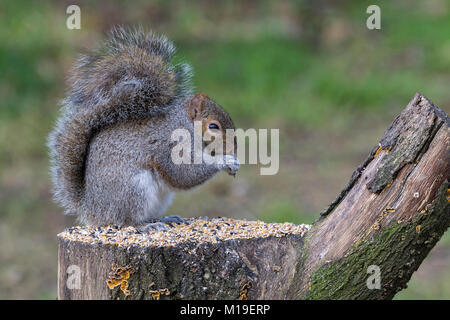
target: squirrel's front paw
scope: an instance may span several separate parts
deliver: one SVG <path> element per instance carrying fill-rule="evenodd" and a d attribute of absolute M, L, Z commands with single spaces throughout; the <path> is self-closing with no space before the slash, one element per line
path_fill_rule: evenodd
<path fill-rule="evenodd" d="M 236 155 L 216 155 L 212 156 L 211 154 L 207 153 L 203 153 L 203 159 L 207 164 L 211 164 L 216 166 L 217 169 L 227 172 L 230 175 L 235 176 L 236 173 L 240 167 L 240 164 L 238 159 Z"/>
<path fill-rule="evenodd" d="M 223 170 L 229 174 L 230 175 L 235 176 L 240 167 L 240 165 L 239 161 L 236 156 L 232 155 L 225 155 L 224 158 L 224 162 L 222 170 Z"/>

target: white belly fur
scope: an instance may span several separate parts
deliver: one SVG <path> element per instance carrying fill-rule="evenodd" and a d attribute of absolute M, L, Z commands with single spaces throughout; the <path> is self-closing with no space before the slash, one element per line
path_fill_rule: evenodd
<path fill-rule="evenodd" d="M 164 214 L 168 207 L 171 203 L 174 196 L 174 192 L 160 176 L 156 173 L 151 172 L 143 169 L 140 173 L 135 176 L 135 180 L 138 187 L 143 194 L 145 199 L 143 216 L 143 220 L 158 217 Z"/>

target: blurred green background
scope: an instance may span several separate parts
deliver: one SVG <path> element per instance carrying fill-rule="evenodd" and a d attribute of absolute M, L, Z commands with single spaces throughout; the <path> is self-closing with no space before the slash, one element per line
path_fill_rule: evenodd
<path fill-rule="evenodd" d="M 95 47 L 112 24 L 141 25 L 167 35 L 177 44 L 179 57 L 191 62 L 195 71 L 194 82 L 199 91 L 207 93 L 228 110 L 239 128 L 280 128 L 280 172 L 273 176 L 260 176 L 258 166 L 243 166 L 236 180 L 224 175 L 191 192 L 178 195 L 168 212 L 185 216 L 204 215 L 303 223 L 311 223 L 345 185 L 354 169 L 360 164 L 394 118 L 419 90 L 446 112 L 450 112 L 450 2 L 445 0 L 409 1 L 353 1 L 343 0 L 261 1 L 32 1 L 1 0 L 0 5 L 0 299 L 52 299 L 56 298 L 57 250 L 56 234 L 77 221 L 61 214 L 62 210 L 51 201 L 47 151 L 45 140 L 56 119 L 59 101 L 64 95 L 64 80 L 79 50 Z M 413 277 L 408 288 L 397 295 L 396 299 L 450 299 L 450 234 L 446 233 Z M 368 30 L 366 7 L 375 3 L 381 7 L 381 30 Z M 68 30 L 66 9 L 72 3 L 81 7 L 81 30 Z"/>

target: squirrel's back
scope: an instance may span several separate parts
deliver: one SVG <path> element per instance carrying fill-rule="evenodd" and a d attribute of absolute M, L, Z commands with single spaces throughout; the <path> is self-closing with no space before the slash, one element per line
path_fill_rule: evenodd
<path fill-rule="evenodd" d="M 127 30 L 123 28 L 114 28 L 109 37 L 97 51 L 81 56 L 72 72 L 68 93 L 62 103 L 61 113 L 54 129 L 47 138 L 50 151 L 54 198 L 65 208 L 66 213 L 74 213 L 78 211 L 83 196 L 85 179 L 85 160 L 90 140 L 94 134 L 103 128 L 129 119 L 146 117 L 165 112 L 166 108 L 178 106 L 180 101 L 192 93 L 190 66 L 184 63 L 176 64 L 172 62 L 175 47 L 166 37 L 144 32 L 140 29 L 136 30 Z"/>

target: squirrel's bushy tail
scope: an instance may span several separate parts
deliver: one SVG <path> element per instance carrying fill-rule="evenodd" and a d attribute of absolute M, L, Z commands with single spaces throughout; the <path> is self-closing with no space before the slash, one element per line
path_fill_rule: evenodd
<path fill-rule="evenodd" d="M 192 93 L 190 65 L 183 63 L 175 64 L 171 61 L 176 48 L 165 36 L 157 36 L 151 32 L 146 33 L 141 29 L 129 30 L 119 27 L 112 30 L 109 37 L 97 51 L 81 56 L 72 72 L 68 93 L 62 103 L 61 113 L 54 129 L 49 135 L 47 144 L 50 150 L 52 180 L 54 197 L 65 209 L 65 213 L 76 213 L 79 209 L 84 189 L 84 175 L 86 154 L 90 140 L 94 134 L 106 126 L 129 119 L 143 117 L 161 112 Z"/>

